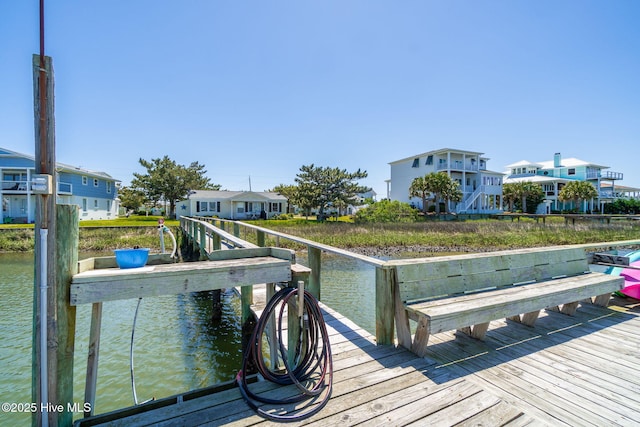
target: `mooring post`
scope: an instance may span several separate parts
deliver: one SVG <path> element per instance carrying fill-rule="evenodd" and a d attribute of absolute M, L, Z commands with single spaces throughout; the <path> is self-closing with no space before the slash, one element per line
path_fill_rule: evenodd
<path fill-rule="evenodd" d="M 49 188 L 36 196 L 35 217 L 35 248 L 34 252 L 35 268 L 33 308 L 32 378 L 32 401 L 40 408 L 50 402 L 58 402 L 57 366 L 57 322 L 55 322 L 58 296 L 56 284 L 56 195 L 57 183 L 55 171 L 55 126 L 54 103 L 54 81 L 52 59 L 44 55 L 43 26 L 43 14 L 41 6 L 41 55 L 33 55 L 33 63 L 35 134 L 35 173 L 49 179 Z M 44 417 L 49 425 L 57 425 L 59 417 L 57 411 L 45 412 L 39 410 L 33 412 L 32 425 L 42 425 Z"/>
<path fill-rule="evenodd" d="M 322 251 L 318 248 L 310 246 L 308 246 L 308 265 L 311 270 L 308 286 L 307 290 L 319 301 L 321 301 L 321 255 Z"/>
<path fill-rule="evenodd" d="M 389 345 L 394 343 L 394 316 L 395 315 L 394 304 L 395 269 L 391 268 L 376 267 L 376 292 L 375 296 L 376 312 L 376 340 L 378 345 Z"/>
<path fill-rule="evenodd" d="M 73 386 L 74 381 L 73 374 L 74 351 L 75 345 L 76 307 L 70 305 L 70 287 L 73 275 L 77 273 L 79 237 L 79 207 L 75 205 L 56 205 L 56 225 L 57 229 L 56 250 L 56 295 L 57 331 L 56 335 L 57 349 L 57 371 L 54 375 L 58 375 L 57 384 L 58 403 L 64 405 L 64 410 L 59 414 L 58 425 L 63 426 L 72 426 L 74 412 L 70 410 L 74 405 Z"/>

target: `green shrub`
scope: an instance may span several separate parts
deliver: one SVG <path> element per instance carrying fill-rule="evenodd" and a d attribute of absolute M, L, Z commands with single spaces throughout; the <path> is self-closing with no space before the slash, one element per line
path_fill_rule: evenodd
<path fill-rule="evenodd" d="M 416 222 L 418 218 L 418 211 L 407 203 L 396 201 L 390 201 L 385 199 L 379 202 L 374 203 L 358 211 L 355 216 L 354 222 L 362 224 L 365 223 L 388 223 L 393 222 L 397 223 Z"/>

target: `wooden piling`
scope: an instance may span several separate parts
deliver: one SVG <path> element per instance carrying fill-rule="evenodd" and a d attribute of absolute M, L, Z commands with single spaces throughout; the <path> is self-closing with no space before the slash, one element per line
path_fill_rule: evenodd
<path fill-rule="evenodd" d="M 57 319 L 55 340 L 57 344 L 56 392 L 59 404 L 64 405 L 64 409 L 59 415 L 58 426 L 71 426 L 74 413 L 69 411 L 69 405 L 73 405 L 73 366 L 75 341 L 76 307 L 70 305 L 70 286 L 73 275 L 77 273 L 79 237 L 79 207 L 75 205 L 56 205 L 56 225 L 57 229 L 56 248 L 56 280 L 55 284 L 56 292 L 56 307 Z"/>
<path fill-rule="evenodd" d="M 35 143 L 35 173 L 51 175 L 52 194 L 37 195 L 35 209 L 35 271 L 33 307 L 32 384 L 32 401 L 40 408 L 42 404 L 58 401 L 56 380 L 57 360 L 56 324 L 55 320 L 57 304 L 56 284 L 56 216 L 55 212 L 57 183 L 55 171 L 54 81 L 52 59 L 42 55 L 33 55 L 33 60 Z M 42 358 L 40 339 L 43 329 L 47 330 L 47 379 L 41 378 Z M 42 416 L 47 416 L 50 425 L 58 425 L 58 414 L 53 411 L 47 414 L 40 411 L 34 411 L 32 418 L 32 425 L 42 425 Z M 46 401 L 43 402 L 41 381 L 48 381 Z M 47 283 L 47 300 L 42 302 L 40 286 Z M 47 308 L 47 319 L 41 319 L 43 303 Z M 46 262 L 46 272 L 44 267 Z"/>

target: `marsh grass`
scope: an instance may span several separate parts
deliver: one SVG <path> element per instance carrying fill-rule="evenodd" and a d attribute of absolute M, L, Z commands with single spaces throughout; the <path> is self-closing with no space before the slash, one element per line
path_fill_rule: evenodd
<path fill-rule="evenodd" d="M 95 221 L 81 221 L 79 225 L 79 251 L 109 251 L 114 249 L 129 248 L 134 246 L 147 247 L 159 252 L 160 246 L 159 234 L 157 226 L 159 217 L 155 216 L 133 216 L 129 218 L 121 218 L 113 220 Z M 33 251 L 34 245 L 34 224 L 10 224 L 0 226 L 0 252 L 26 252 Z M 177 236 L 177 227 L 180 222 L 167 220 L 165 224 Z"/>
<path fill-rule="evenodd" d="M 565 225 L 564 220 L 554 221 L 549 218 L 546 224 L 538 223 L 532 220 L 516 222 L 492 220 L 443 221 L 395 224 L 358 224 L 336 221 L 319 222 L 302 219 L 259 221 L 251 222 L 259 226 L 345 249 L 355 249 L 368 248 L 372 250 L 400 248 L 405 252 L 476 252 L 529 247 L 588 243 L 640 239 L 640 225 L 625 221 L 603 224 L 596 222 L 580 222 L 575 225 Z M 156 216 L 106 221 L 107 227 L 95 222 L 83 221 L 80 228 L 80 251 L 105 251 L 136 246 L 148 247 L 155 251 L 160 250 Z M 0 228 L 0 251 L 33 251 L 33 228 Z M 255 232 L 242 227 L 240 237 L 255 243 L 257 239 Z M 298 250 L 307 249 L 286 239 L 279 239 L 279 246 Z M 177 221 L 166 221 L 177 239 Z M 268 235 L 266 245 L 276 246 L 276 239 Z"/>
<path fill-rule="evenodd" d="M 565 225 L 563 221 L 548 221 L 544 224 L 533 221 L 510 222 L 495 220 L 459 221 L 438 221 L 407 224 L 372 224 L 364 225 L 336 222 L 317 223 L 313 222 L 262 221 L 255 223 L 267 228 L 334 246 L 348 249 L 361 248 L 411 247 L 458 251 L 482 251 L 556 245 L 575 244 L 640 239 L 640 224 L 622 223 L 603 224 L 592 222 L 576 223 L 576 225 Z M 280 245 L 297 249 L 299 248 L 280 238 Z M 268 239 L 267 244 L 274 245 L 275 239 Z"/>

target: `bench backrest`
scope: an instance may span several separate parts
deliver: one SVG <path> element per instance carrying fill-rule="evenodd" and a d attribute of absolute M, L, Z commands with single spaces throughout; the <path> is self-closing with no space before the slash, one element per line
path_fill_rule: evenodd
<path fill-rule="evenodd" d="M 398 284 L 402 301 L 421 300 L 509 286 L 536 281 L 542 281 L 564 276 L 571 276 L 585 273 L 589 269 L 584 248 L 555 248 L 540 248 L 440 257 L 393 261 L 396 271 L 396 283 Z"/>

